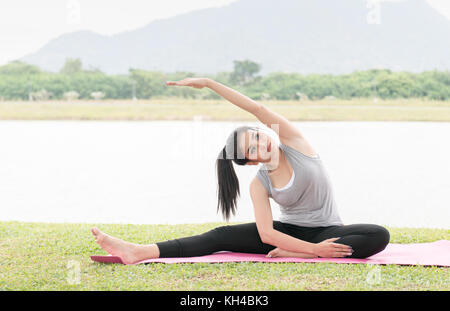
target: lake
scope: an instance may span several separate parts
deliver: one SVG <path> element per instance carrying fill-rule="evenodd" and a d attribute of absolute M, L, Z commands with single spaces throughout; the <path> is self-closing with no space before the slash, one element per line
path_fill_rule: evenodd
<path fill-rule="evenodd" d="M 215 161 L 229 134 L 235 127 L 246 124 L 263 126 L 255 122 L 212 122 L 196 120 L 190 121 L 0 121 L 0 220 L 42 222 L 164 224 L 222 222 L 221 215 L 216 213 L 217 203 L 217 186 Z M 419 227 L 450 228 L 450 123 L 418 122 L 294 122 L 321 157 L 333 184 L 340 215 L 345 224 L 368 223 L 399 227 Z M 235 166 L 241 189 L 237 215 L 229 221 L 255 221 L 248 186 L 260 166 Z M 274 220 L 279 216 L 278 203 L 271 201 Z"/>

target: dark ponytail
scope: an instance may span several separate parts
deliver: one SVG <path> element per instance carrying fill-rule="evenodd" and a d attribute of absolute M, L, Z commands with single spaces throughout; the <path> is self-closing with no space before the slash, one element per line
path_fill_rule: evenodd
<path fill-rule="evenodd" d="M 239 181 L 233 166 L 232 161 L 239 165 L 245 165 L 249 160 L 245 158 L 245 156 L 238 148 L 238 137 L 242 136 L 240 134 L 249 129 L 254 129 L 254 127 L 242 126 L 233 131 L 227 140 L 227 143 L 221 151 L 216 161 L 216 166 L 218 181 L 218 196 L 217 213 L 220 209 L 224 218 L 227 222 L 232 214 L 235 215 L 237 204 L 237 199 L 240 193 Z"/>

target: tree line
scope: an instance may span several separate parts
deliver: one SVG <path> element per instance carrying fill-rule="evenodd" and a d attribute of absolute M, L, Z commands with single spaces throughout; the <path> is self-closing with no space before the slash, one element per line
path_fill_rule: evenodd
<path fill-rule="evenodd" d="M 374 69 L 338 75 L 324 74 L 307 74 L 276 72 L 263 76 L 257 75 L 262 66 L 249 60 L 234 61 L 234 70 L 230 72 L 221 72 L 214 75 L 200 75 L 190 72 L 165 73 L 131 68 L 127 74 L 117 75 L 106 74 L 97 69 L 84 70 L 80 59 L 67 59 L 65 64 L 58 73 L 43 71 L 37 66 L 16 61 L 0 66 L 0 100 L 99 99 L 149 99 L 178 97 L 189 99 L 220 99 L 219 95 L 206 89 L 167 87 L 165 82 L 179 80 L 188 77 L 208 77 L 233 88 L 256 100 L 293 100 L 334 98 L 341 99 L 376 97 L 381 99 L 422 98 L 434 100 L 450 100 L 450 71 L 442 71 L 432 70 L 419 73 L 403 72 L 393 72 L 388 69 Z"/>

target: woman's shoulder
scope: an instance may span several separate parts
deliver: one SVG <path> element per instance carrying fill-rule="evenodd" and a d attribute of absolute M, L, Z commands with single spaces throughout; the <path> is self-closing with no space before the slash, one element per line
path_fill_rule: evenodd
<path fill-rule="evenodd" d="M 309 157 L 317 157 L 317 153 L 312 147 L 306 139 L 302 137 L 301 138 L 297 137 L 291 138 L 284 138 L 280 137 L 280 142 L 284 145 L 289 147 Z"/>

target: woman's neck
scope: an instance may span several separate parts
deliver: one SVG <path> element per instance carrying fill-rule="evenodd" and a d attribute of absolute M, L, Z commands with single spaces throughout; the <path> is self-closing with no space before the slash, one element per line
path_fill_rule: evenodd
<path fill-rule="evenodd" d="M 273 174 L 279 171 L 282 166 L 284 165 L 286 158 L 284 154 L 280 148 L 278 148 L 279 153 L 278 154 L 278 159 L 277 163 L 278 165 L 275 164 L 271 165 L 270 163 L 272 162 L 268 162 L 269 164 L 266 164 L 266 165 L 268 169 L 268 174 Z M 272 159 L 270 160 L 272 161 Z"/>

